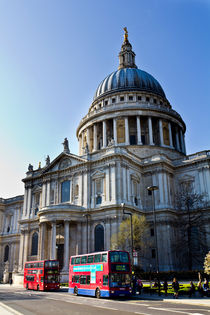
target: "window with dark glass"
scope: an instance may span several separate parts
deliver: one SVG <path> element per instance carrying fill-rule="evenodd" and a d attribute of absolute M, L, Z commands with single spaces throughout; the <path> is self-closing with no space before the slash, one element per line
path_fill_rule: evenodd
<path fill-rule="evenodd" d="M 127 252 L 113 252 L 115 251 L 109 253 L 110 259 L 111 262 L 118 263 L 120 262 L 125 263 L 129 263 L 129 257 Z"/>
<path fill-rule="evenodd" d="M 129 96 L 129 101 L 132 101 L 133 100 L 133 96 Z"/>
<path fill-rule="evenodd" d="M 76 275 L 72 277 L 72 282 L 75 283 L 79 283 L 79 275 Z"/>
<path fill-rule="evenodd" d="M 102 255 L 102 262 L 107 262 L 107 253 L 103 254 Z"/>
<path fill-rule="evenodd" d="M 87 260 L 87 256 L 83 256 L 82 258 L 81 256 L 81 264 L 86 264 Z"/>
<path fill-rule="evenodd" d="M 146 101 L 149 102 L 150 98 L 149 100 L 149 97 L 146 97 Z"/>
<path fill-rule="evenodd" d="M 95 228 L 95 251 L 103 251 L 104 249 L 104 227 L 100 224 L 98 224 Z"/>
<path fill-rule="evenodd" d="M 138 100 L 141 100 L 142 99 L 141 96 L 138 96 Z"/>
<path fill-rule="evenodd" d="M 94 262 L 100 262 L 101 260 L 101 254 L 96 254 L 94 260 Z"/>
<path fill-rule="evenodd" d="M 31 253 L 32 257 L 34 255 L 37 255 L 38 251 L 38 233 L 36 232 L 32 235 L 32 240 Z"/>
<path fill-rule="evenodd" d="M 86 284 L 86 276 L 85 275 L 81 275 L 80 278 L 80 284 Z"/>
<path fill-rule="evenodd" d="M 61 202 L 65 202 L 70 201 L 70 182 L 71 181 L 67 180 L 63 182 L 62 181 L 61 188 Z"/>
<path fill-rule="evenodd" d="M 88 263 L 93 263 L 94 257 L 93 255 L 89 256 L 88 257 Z"/>
<path fill-rule="evenodd" d="M 103 285 L 106 286 L 108 285 L 108 275 L 103 275 Z"/>
<path fill-rule="evenodd" d="M 115 103 L 116 99 L 114 98 L 112 98 L 112 103 Z"/>
<path fill-rule="evenodd" d="M 8 261 L 9 257 L 9 247 L 7 244 L 4 251 L 4 262 Z"/>
<path fill-rule="evenodd" d="M 122 97 L 124 96 L 120 97 L 120 101 L 124 101 L 124 97 Z"/>
<path fill-rule="evenodd" d="M 71 265 L 74 265 L 75 263 L 75 257 L 71 258 Z"/>
<path fill-rule="evenodd" d="M 108 101 L 107 100 L 104 102 L 106 106 L 107 104 L 108 106 Z"/>
<path fill-rule="evenodd" d="M 154 236 L 154 228 L 151 228 L 150 231 L 150 235 L 153 236 Z"/>
<path fill-rule="evenodd" d="M 156 256 L 156 250 L 154 249 L 152 249 L 152 258 L 155 258 Z"/>
<path fill-rule="evenodd" d="M 75 262 L 75 264 L 80 264 L 81 257 L 76 257 Z"/>
<path fill-rule="evenodd" d="M 96 198 L 96 204 L 101 204 L 102 202 L 102 198 L 99 194 Z"/>

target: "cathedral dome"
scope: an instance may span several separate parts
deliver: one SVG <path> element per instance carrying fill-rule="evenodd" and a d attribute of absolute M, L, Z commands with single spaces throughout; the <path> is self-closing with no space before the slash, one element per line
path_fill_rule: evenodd
<path fill-rule="evenodd" d="M 96 99 L 114 92 L 129 90 L 130 91 L 141 91 L 148 92 L 156 94 L 165 98 L 165 94 L 161 86 L 157 80 L 153 76 L 146 72 L 137 68 L 130 68 L 124 67 L 112 73 L 105 78 L 99 85 L 94 96 L 94 101 Z"/>

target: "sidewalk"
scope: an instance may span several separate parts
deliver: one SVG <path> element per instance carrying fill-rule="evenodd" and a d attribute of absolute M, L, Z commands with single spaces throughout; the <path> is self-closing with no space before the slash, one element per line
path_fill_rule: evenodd
<path fill-rule="evenodd" d="M 133 299 L 140 300 L 153 300 L 157 301 L 157 300 L 169 302 L 179 304 L 184 304 L 199 305 L 208 306 L 210 309 L 210 298 L 204 297 L 196 297 L 190 298 L 186 296 L 181 296 L 177 299 L 174 299 L 172 295 L 165 296 L 165 295 L 158 296 L 157 294 L 151 294 L 153 295 L 142 293 L 144 294 L 134 296 Z"/>

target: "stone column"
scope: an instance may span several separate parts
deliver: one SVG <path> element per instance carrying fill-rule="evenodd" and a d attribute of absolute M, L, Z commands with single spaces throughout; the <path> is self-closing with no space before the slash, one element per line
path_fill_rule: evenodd
<path fill-rule="evenodd" d="M 180 151 L 180 145 L 178 133 L 178 129 L 176 132 L 176 138 L 177 150 Z"/>
<path fill-rule="evenodd" d="M 162 119 L 159 119 L 159 127 L 160 141 L 160 145 L 163 146 L 164 144 L 163 134 Z"/>
<path fill-rule="evenodd" d="M 29 239 L 29 231 L 27 230 L 23 231 L 25 232 L 24 243 L 24 247 L 23 251 L 24 249 L 23 260 L 23 266 L 25 263 L 28 259 L 28 255 Z"/>
<path fill-rule="evenodd" d="M 82 138 L 81 143 L 81 151 L 83 155 L 84 153 L 84 132 L 81 133 Z"/>
<path fill-rule="evenodd" d="M 94 136 L 93 151 L 96 151 L 97 149 L 97 126 L 98 125 L 94 124 L 93 129 Z"/>
<path fill-rule="evenodd" d="M 50 204 L 50 181 L 48 181 L 47 184 L 47 191 L 46 202 L 46 206 L 49 206 Z"/>
<path fill-rule="evenodd" d="M 129 140 L 129 130 L 128 117 L 125 117 L 125 144 L 128 145 L 129 145 L 130 141 Z"/>
<path fill-rule="evenodd" d="M 106 120 L 104 120 L 103 123 L 103 143 L 102 147 L 105 148 L 107 145 L 107 133 Z"/>
<path fill-rule="evenodd" d="M 170 147 L 174 148 L 173 147 L 173 143 L 172 136 L 171 124 L 172 123 L 168 122 L 169 135 L 169 139 Z"/>
<path fill-rule="evenodd" d="M 90 153 L 90 130 L 91 129 L 87 128 L 87 139 L 88 149 Z"/>
<path fill-rule="evenodd" d="M 27 194 L 28 192 L 26 187 L 25 190 L 24 198 L 23 209 L 23 216 L 26 216 L 27 206 Z"/>
<path fill-rule="evenodd" d="M 45 258 L 45 245 L 46 229 L 46 223 L 40 223 L 39 228 L 39 256 L 40 260 L 46 259 Z"/>
<path fill-rule="evenodd" d="M 137 143 L 138 145 L 142 145 L 141 136 L 141 129 L 140 116 L 138 116 L 136 117 L 137 129 Z"/>
<path fill-rule="evenodd" d="M 19 254 L 18 270 L 20 273 L 23 269 L 23 262 L 24 246 L 24 231 L 21 231 L 20 237 L 20 241 Z"/>
<path fill-rule="evenodd" d="M 28 200 L 27 205 L 27 215 L 29 218 L 31 207 L 31 188 L 32 187 L 28 188 L 28 199 L 27 202 Z"/>
<path fill-rule="evenodd" d="M 181 152 L 185 153 L 184 152 L 184 144 L 183 133 L 181 129 L 180 128 L 180 132 L 181 146 Z"/>
<path fill-rule="evenodd" d="M 56 222 L 51 222 L 52 229 L 51 230 L 51 250 L 50 259 L 56 259 Z"/>
<path fill-rule="evenodd" d="M 69 262 L 69 226 L 70 222 L 67 220 L 65 220 L 64 223 L 64 270 L 68 270 Z"/>
<path fill-rule="evenodd" d="M 152 121 L 151 117 L 148 117 L 148 121 L 149 135 L 149 143 L 150 145 L 154 145 L 153 138 L 153 132 L 152 125 Z"/>
<path fill-rule="evenodd" d="M 116 146 L 117 143 L 117 125 L 116 118 L 114 118 L 113 121 L 113 130 L 114 142 Z"/>
<path fill-rule="evenodd" d="M 45 207 L 46 203 L 46 183 L 43 183 L 42 190 L 42 207 Z"/>
<path fill-rule="evenodd" d="M 131 203 L 131 188 L 130 173 L 129 168 L 127 168 L 127 186 L 128 196 L 127 200 L 128 198 L 128 203 Z"/>

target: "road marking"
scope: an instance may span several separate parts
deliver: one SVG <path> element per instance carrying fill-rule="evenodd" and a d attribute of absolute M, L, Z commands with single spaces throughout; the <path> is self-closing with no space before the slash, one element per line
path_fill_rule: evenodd
<path fill-rule="evenodd" d="M 171 308 L 160 308 L 152 307 L 148 307 L 148 309 L 152 309 L 157 310 L 169 312 L 169 311 L 172 312 L 178 313 L 191 315 L 193 313 L 191 313 L 184 311 L 185 312 L 181 311 L 175 310 Z"/>
<path fill-rule="evenodd" d="M 146 315 L 150 315 L 152 314 L 141 312 L 135 312 L 135 314 Z"/>
<path fill-rule="evenodd" d="M 4 311 L 6 308 L 7 312 L 6 310 L 5 315 L 8 314 L 23 315 L 23 314 L 17 311 L 12 308 L 1 302 L 0 303 L 0 307 L 4 308 Z M 3 312 L 2 314 L 4 314 Z"/>
<path fill-rule="evenodd" d="M 106 309 L 118 311 L 119 310 L 115 308 L 105 307 L 107 306 L 102 306 L 90 305 L 94 307 Z"/>

